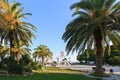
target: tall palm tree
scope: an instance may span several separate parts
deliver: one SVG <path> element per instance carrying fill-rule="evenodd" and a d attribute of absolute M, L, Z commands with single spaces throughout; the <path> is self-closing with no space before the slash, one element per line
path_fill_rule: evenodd
<path fill-rule="evenodd" d="M 116 40 L 120 42 L 120 38 L 117 36 L 120 36 L 119 34 L 120 26 L 120 2 L 117 2 L 116 4 L 116 0 L 82 0 L 78 2 L 73 4 L 70 8 L 73 9 L 75 8 L 76 10 L 74 14 L 72 15 L 78 15 L 75 19 L 68 24 L 62 37 L 62 38 L 66 43 L 67 41 L 66 50 L 68 54 L 71 52 L 77 51 L 79 54 L 85 51 L 86 48 L 88 50 L 91 49 L 93 45 L 96 53 L 96 69 L 95 73 L 98 74 L 102 74 L 104 73 L 102 67 L 102 56 L 104 52 L 105 46 L 110 46 L 111 42 L 114 44 Z"/>
<path fill-rule="evenodd" d="M 5 22 L 6 27 L 5 25 L 6 28 L 2 34 L 1 40 L 6 39 L 4 40 L 9 40 L 10 42 L 10 52 L 12 56 L 15 56 L 14 51 L 15 44 L 16 42 L 19 46 L 19 40 L 20 40 L 27 46 L 29 46 L 29 43 L 32 43 L 32 37 L 36 38 L 35 37 L 35 36 L 32 31 L 34 31 L 36 29 L 35 26 L 34 26 L 30 23 L 22 21 L 24 20 L 22 19 L 27 19 L 26 16 L 27 15 L 32 15 L 29 13 L 22 13 L 23 9 L 23 7 L 21 7 L 21 4 L 15 1 L 11 4 L 9 0 L 4 0 L 5 5 L 6 4 L 8 9 L 3 11 L 4 13 L 2 16 L 4 17 L 6 24 Z"/>
<path fill-rule="evenodd" d="M 38 58 L 42 58 L 42 67 L 44 67 L 44 58 L 47 57 L 52 58 L 52 54 L 53 55 L 49 48 L 47 46 L 43 45 L 39 45 L 36 49 L 35 47 L 35 53 L 34 51 L 33 55 L 37 55 Z"/>

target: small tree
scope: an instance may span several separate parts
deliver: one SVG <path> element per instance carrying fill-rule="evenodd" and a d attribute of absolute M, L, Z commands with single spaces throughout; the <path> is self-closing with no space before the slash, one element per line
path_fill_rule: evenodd
<path fill-rule="evenodd" d="M 44 45 L 42 45 L 38 46 L 36 49 L 35 47 L 35 52 L 32 54 L 35 55 L 39 58 L 42 58 L 42 67 L 44 67 L 44 58 L 47 57 L 52 58 L 52 54 L 53 55 L 49 48 L 48 47 Z"/>

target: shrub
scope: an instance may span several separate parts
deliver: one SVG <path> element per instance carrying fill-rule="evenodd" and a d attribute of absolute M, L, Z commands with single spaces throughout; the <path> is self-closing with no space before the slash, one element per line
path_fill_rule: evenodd
<path fill-rule="evenodd" d="M 42 69 L 42 65 L 38 64 L 31 66 L 33 70 L 41 70 Z"/>
<path fill-rule="evenodd" d="M 17 63 L 17 61 L 12 57 L 8 57 L 3 59 L 2 60 L 0 63 L 0 68 L 3 70 L 8 70 L 8 67 L 10 66 L 7 66 L 13 63 Z"/>
<path fill-rule="evenodd" d="M 119 65 L 120 63 L 120 56 L 114 56 L 113 58 L 109 58 L 108 61 L 109 64 L 112 65 Z"/>
<path fill-rule="evenodd" d="M 9 71 L 8 69 L 9 73 L 19 74 L 23 74 L 23 71 L 24 69 L 22 65 L 14 63 L 11 64 L 7 67 L 9 67 Z"/>
<path fill-rule="evenodd" d="M 4 63 L 0 62 L 0 69 L 2 70 L 6 70 L 7 68 Z"/>
<path fill-rule="evenodd" d="M 39 64 L 38 68 L 39 66 L 39 69 L 42 69 L 42 65 Z"/>
<path fill-rule="evenodd" d="M 12 56 L 9 57 L 4 59 L 4 63 L 6 64 L 17 63 L 17 61 L 13 58 L 15 57 L 10 57 Z"/>
<path fill-rule="evenodd" d="M 27 55 L 22 55 L 22 58 L 20 58 L 19 62 L 21 65 L 28 66 L 30 65 L 32 61 L 30 57 Z"/>
<path fill-rule="evenodd" d="M 23 70 L 26 72 L 32 72 L 32 68 L 30 67 L 26 68 Z"/>

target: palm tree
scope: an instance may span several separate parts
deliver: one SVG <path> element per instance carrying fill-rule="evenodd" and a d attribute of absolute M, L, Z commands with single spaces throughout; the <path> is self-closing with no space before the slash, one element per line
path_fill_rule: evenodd
<path fill-rule="evenodd" d="M 75 8 L 76 10 L 74 14 L 72 15 L 78 15 L 75 19 L 68 24 L 62 37 L 62 38 L 66 43 L 67 41 L 66 50 L 68 55 L 71 52 L 77 51 L 79 54 L 84 52 L 86 48 L 89 51 L 92 47 L 93 46 L 94 46 L 96 57 L 96 69 L 95 73 L 98 74 L 102 74 L 104 73 L 102 67 L 102 56 L 104 53 L 105 46 L 108 46 L 108 48 L 111 44 L 112 41 L 113 45 L 115 40 L 120 41 L 120 38 L 117 36 L 120 36 L 119 34 L 120 26 L 120 2 L 117 2 L 116 4 L 116 0 L 82 0 L 78 2 L 73 4 L 70 8 L 73 9 Z M 109 51 L 111 50 L 109 49 L 108 49 Z"/>
<path fill-rule="evenodd" d="M 28 46 L 27 48 L 23 43 L 22 41 L 19 41 L 19 45 L 15 44 L 15 48 L 14 49 L 15 55 L 17 62 L 19 62 L 20 56 L 26 55 L 30 56 L 31 55 L 30 51 L 31 51 Z"/>
<path fill-rule="evenodd" d="M 30 23 L 22 21 L 23 19 L 27 19 L 26 16 L 27 15 L 32 15 L 29 13 L 22 13 L 23 9 L 24 8 L 19 6 L 21 6 L 21 4 L 15 1 L 11 4 L 9 0 L 4 0 L 5 5 L 6 4 L 8 9 L 3 11 L 4 13 L 2 16 L 4 17 L 6 24 L 5 22 L 6 28 L 3 32 L 1 38 L 1 40 L 6 39 L 4 40 L 9 40 L 10 42 L 10 54 L 15 57 L 14 50 L 15 44 L 16 42 L 19 46 L 19 40 L 20 40 L 27 46 L 29 46 L 29 43 L 32 43 L 32 37 L 36 38 L 35 37 L 35 36 L 32 31 L 36 30 L 35 29 L 35 26 L 34 26 Z"/>
<path fill-rule="evenodd" d="M 49 48 L 48 47 L 44 45 L 41 45 L 36 48 L 35 49 L 35 53 L 34 51 L 33 55 L 37 55 L 38 58 L 42 58 L 42 67 L 44 67 L 44 58 L 47 57 L 52 58 L 52 54 L 53 55 Z"/>

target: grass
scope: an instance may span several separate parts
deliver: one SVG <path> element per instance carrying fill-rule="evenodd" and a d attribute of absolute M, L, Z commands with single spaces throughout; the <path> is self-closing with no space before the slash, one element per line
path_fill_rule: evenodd
<path fill-rule="evenodd" d="M 82 74 L 83 73 L 85 73 L 85 71 L 78 70 L 74 70 L 67 68 L 69 69 L 66 69 L 62 68 L 64 69 L 57 67 L 48 67 L 44 69 L 48 72 L 78 72 Z"/>
<path fill-rule="evenodd" d="M 80 70 L 78 72 L 78 70 L 64 69 L 59 68 L 55 67 L 57 68 L 53 67 L 48 67 L 46 68 L 42 71 L 36 71 L 34 72 L 38 72 L 33 74 L 34 75 L 20 76 L 13 76 L 15 77 L 11 76 L 7 77 L 4 76 L 0 76 L 0 80 L 102 80 L 100 79 L 94 78 L 90 78 L 83 75 L 81 74 L 86 73 Z"/>
<path fill-rule="evenodd" d="M 32 75 L 22 76 L 15 76 L 17 77 L 8 76 L 10 77 L 0 76 L 0 80 L 99 80 L 101 79 L 91 78 L 78 74 L 74 74 L 62 73 L 54 73 L 46 72 L 42 72 L 40 73 L 36 73 Z"/>

